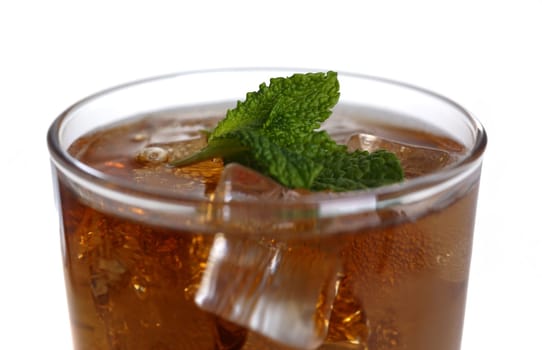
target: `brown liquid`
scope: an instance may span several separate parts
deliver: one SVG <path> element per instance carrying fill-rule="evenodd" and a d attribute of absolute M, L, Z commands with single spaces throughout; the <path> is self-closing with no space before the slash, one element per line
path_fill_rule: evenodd
<path fill-rule="evenodd" d="M 275 341 L 203 310 L 195 304 L 194 299 L 207 266 L 214 235 L 208 232 L 195 232 L 149 225 L 97 210 L 81 200 L 70 184 L 60 175 L 59 188 L 62 209 L 66 280 L 75 348 L 88 350 L 123 349 L 169 350 L 176 349 L 290 349 Z M 337 294 L 334 299 L 325 342 L 318 349 L 363 349 L 458 350 L 460 345 L 477 190 L 477 179 L 473 179 L 465 195 L 456 199 L 445 209 L 433 211 L 428 207 L 426 215 L 412 222 L 406 221 L 391 226 L 298 239 L 293 236 L 282 240 L 286 253 L 323 264 L 328 263 L 321 257 L 333 254 L 340 262 L 341 268 Z M 147 144 L 159 143 L 163 147 L 173 141 L 163 132 L 165 119 L 155 118 L 135 122 L 81 138 L 72 145 L 69 152 L 82 161 L 102 171 L 148 185 L 165 186 L 175 192 L 211 196 L 224 165 L 219 161 L 211 161 L 180 169 L 170 169 L 164 166 L 136 160 L 136 154 Z M 451 162 L 462 153 L 462 148 L 449 139 L 402 130 L 385 129 L 387 133 L 397 134 L 399 139 L 418 145 L 444 148 L 448 156 L 444 162 Z M 435 157 L 432 164 L 407 164 L 413 177 L 444 166 Z M 182 131 L 194 140 L 184 151 L 190 153 L 203 146 L 195 127 Z M 180 126 L 197 125 L 198 121 L 184 121 Z M 380 213 L 381 217 L 398 215 L 402 213 Z"/>

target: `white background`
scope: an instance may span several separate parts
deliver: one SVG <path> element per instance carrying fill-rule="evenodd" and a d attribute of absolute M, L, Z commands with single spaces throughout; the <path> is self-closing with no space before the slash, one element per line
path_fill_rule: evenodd
<path fill-rule="evenodd" d="M 145 77 L 192 69 L 245 66 L 290 66 L 352 71 L 401 80 L 434 90 L 459 102 L 476 115 L 486 127 L 489 137 L 483 172 L 464 334 L 463 349 L 541 349 L 542 307 L 542 231 L 540 222 L 542 194 L 540 170 L 542 102 L 542 1 L 375 1 L 370 3 L 341 1 L 214 1 L 144 2 L 86 1 L 5 1 L 0 4 L 0 155 L 1 159 L 0 226 L 0 349 L 70 349 L 71 344 L 61 268 L 57 215 L 54 206 L 45 134 L 49 125 L 58 114 L 78 99 L 112 85 Z"/>

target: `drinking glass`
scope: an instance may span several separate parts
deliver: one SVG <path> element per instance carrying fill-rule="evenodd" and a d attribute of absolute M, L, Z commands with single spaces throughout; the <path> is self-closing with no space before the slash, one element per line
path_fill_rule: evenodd
<path fill-rule="evenodd" d="M 206 174 L 205 169 L 183 175 L 182 185 L 161 179 L 161 174 L 181 171 L 163 166 L 158 176 L 152 167 L 132 169 L 138 144 L 149 148 L 148 133 L 130 135 L 135 145 L 128 156 L 112 146 L 109 157 L 98 165 L 84 163 L 77 153 L 91 150 L 109 125 L 120 125 L 137 117 L 154 118 L 173 115 L 179 122 L 170 131 L 182 133 L 195 121 L 210 124 L 270 77 L 287 76 L 306 70 L 274 68 L 244 68 L 179 73 L 117 86 L 83 99 L 66 110 L 50 126 L 48 137 L 60 224 L 63 261 L 74 345 L 76 349 L 353 349 L 456 350 L 460 348 L 477 196 L 486 135 L 480 123 L 460 105 L 438 94 L 403 83 L 357 74 L 339 72 L 340 100 L 325 127 L 336 141 L 347 143 L 349 150 L 386 148 L 397 153 L 405 170 L 406 179 L 400 183 L 371 189 L 339 193 L 310 193 L 284 188 L 249 169 L 234 164 Z M 206 178 L 200 194 L 186 188 L 187 177 Z"/>

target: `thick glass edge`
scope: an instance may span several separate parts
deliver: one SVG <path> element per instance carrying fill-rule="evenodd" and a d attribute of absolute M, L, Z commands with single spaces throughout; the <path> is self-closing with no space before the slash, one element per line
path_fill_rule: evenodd
<path fill-rule="evenodd" d="M 450 168 L 399 183 L 374 189 L 335 194 L 331 197 L 317 194 L 303 197 L 298 201 L 287 202 L 276 200 L 263 203 L 249 200 L 242 202 L 250 206 L 271 207 L 276 206 L 296 208 L 318 204 L 320 208 L 336 208 L 321 212 L 322 216 L 344 215 L 391 207 L 398 204 L 407 204 L 423 200 L 441 190 L 446 184 L 456 183 L 481 166 L 482 157 L 487 144 L 487 135 L 484 128 L 477 118 L 462 106 L 449 98 L 429 90 L 407 83 L 380 77 L 338 70 L 339 75 L 374 81 L 411 89 L 438 99 L 461 112 L 475 131 L 475 142 L 472 148 L 463 159 Z M 108 88 L 84 98 L 70 106 L 53 121 L 47 133 L 47 142 L 53 164 L 69 175 L 79 178 L 79 183 L 93 184 L 95 188 L 103 187 L 109 189 L 105 192 L 111 193 L 110 186 L 114 185 L 116 191 L 127 192 L 122 196 L 133 199 L 139 197 L 139 201 L 148 201 L 154 205 L 167 202 L 168 210 L 173 210 L 172 205 L 182 205 L 184 213 L 189 205 L 211 204 L 211 200 L 185 196 L 173 195 L 169 192 L 121 182 L 114 177 L 102 173 L 74 159 L 61 147 L 58 136 L 64 122 L 75 109 L 112 92 L 143 84 L 150 83 L 166 79 L 173 79 L 188 75 L 258 71 L 281 72 L 285 73 L 326 71 L 330 69 L 315 69 L 284 67 L 236 67 L 181 72 L 142 79 Z M 338 206 L 345 201 L 356 204 L 337 211 Z"/>

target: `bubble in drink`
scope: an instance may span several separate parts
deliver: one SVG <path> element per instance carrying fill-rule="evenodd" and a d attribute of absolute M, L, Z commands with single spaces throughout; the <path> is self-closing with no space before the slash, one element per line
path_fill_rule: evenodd
<path fill-rule="evenodd" d="M 149 147 L 145 147 L 137 156 L 137 160 L 144 163 L 165 163 L 168 159 L 168 150 L 161 147 L 155 146 L 151 146 Z"/>

